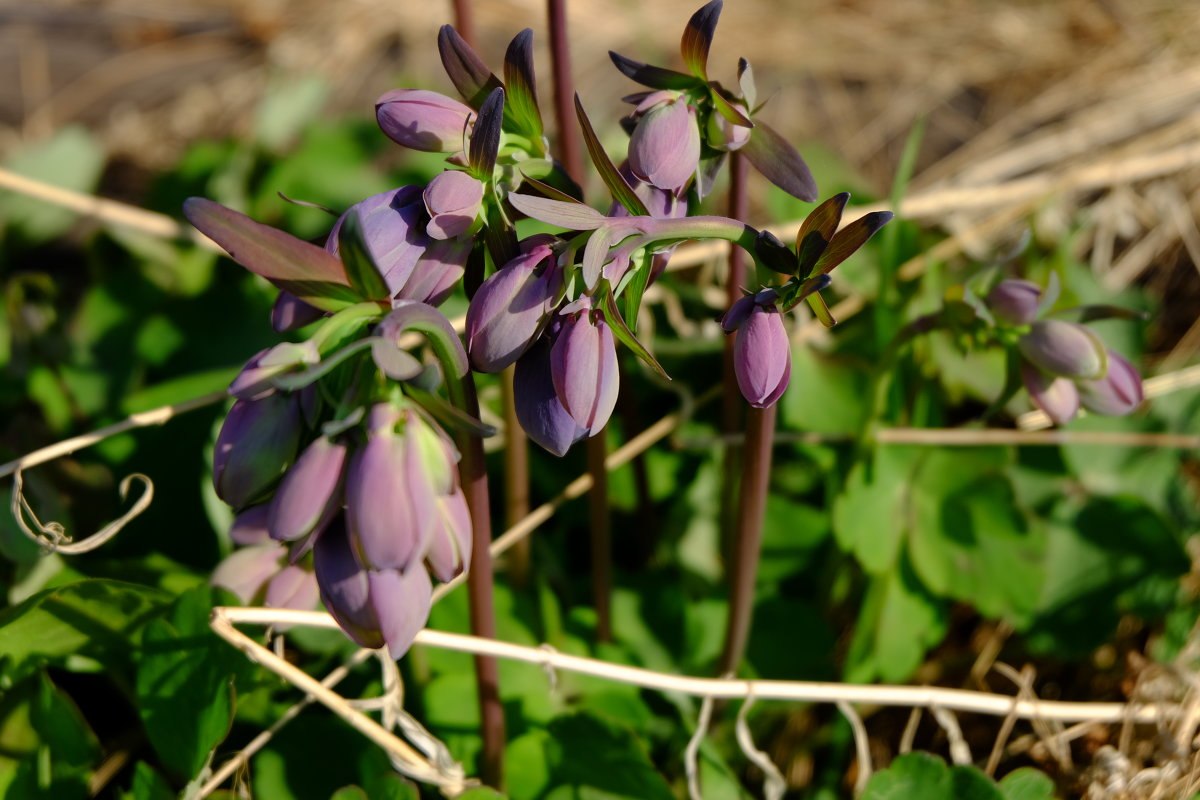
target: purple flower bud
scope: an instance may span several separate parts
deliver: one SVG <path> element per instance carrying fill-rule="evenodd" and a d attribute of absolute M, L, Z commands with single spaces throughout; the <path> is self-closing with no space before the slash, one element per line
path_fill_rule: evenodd
<path fill-rule="evenodd" d="M 301 610 L 311 610 L 317 607 L 319 600 L 319 591 L 314 573 L 294 565 L 287 565 L 268 582 L 264 599 L 264 607 L 287 608 Z"/>
<path fill-rule="evenodd" d="M 242 546 L 250 546 L 267 544 L 272 542 L 267 526 L 269 503 L 263 503 L 249 508 L 241 512 L 234 518 L 229 531 L 230 540 L 235 544 Z"/>
<path fill-rule="evenodd" d="M 432 240 L 420 257 L 409 278 L 394 295 L 397 300 L 405 299 L 423 303 L 436 307 L 445 301 L 464 274 L 466 262 L 472 249 L 472 242 L 450 239 L 446 240 Z"/>
<path fill-rule="evenodd" d="M 539 244 L 513 259 L 483 282 L 477 291 L 467 311 L 465 333 L 472 366 L 480 372 L 497 372 L 514 363 L 530 346 L 546 322 L 561 281 L 561 273 L 554 265 L 554 253 L 547 244 Z"/>
<path fill-rule="evenodd" d="M 380 630 L 392 658 L 397 660 L 406 653 L 418 632 L 423 628 L 429 617 L 432 601 L 432 585 L 428 572 L 420 565 L 416 565 L 411 569 L 403 572 L 391 569 L 367 572 L 371 605 L 380 624 Z"/>
<path fill-rule="evenodd" d="M 364 239 L 390 290 L 394 294 L 404 286 L 431 241 L 424 231 L 427 219 L 420 186 L 406 186 L 366 198 L 349 209 L 357 213 L 361 222 Z M 325 249 L 336 256 L 339 252 L 338 239 L 344 215 L 335 224 L 326 242 Z"/>
<path fill-rule="evenodd" d="M 1104 376 L 1106 365 L 1106 349 L 1093 333 L 1082 325 L 1060 320 L 1050 319 L 1034 322 L 1029 333 L 1018 339 L 1018 348 L 1025 358 L 1044 371 L 1053 375 L 1071 378 L 1098 379 Z"/>
<path fill-rule="evenodd" d="M 367 570 L 360 566 L 351 549 L 347 530 L 341 519 L 336 519 L 316 541 L 313 559 L 314 568 L 322 602 L 348 636 L 363 647 L 377 648 L 383 645 L 384 639 L 381 633 L 379 620 L 371 603 Z"/>
<path fill-rule="evenodd" d="M 614 337 L 608 325 L 597 312 L 586 309 L 567 316 L 551 350 L 551 373 L 555 390 L 563 407 L 579 426 L 587 430 L 588 435 L 594 435 L 606 425 L 615 405 L 619 384 Z"/>
<path fill-rule="evenodd" d="M 722 329 L 727 333 L 732 333 L 740 328 L 757 306 L 754 295 L 747 295 L 734 302 L 721 319 Z"/>
<path fill-rule="evenodd" d="M 1075 383 L 1067 378 L 1050 375 L 1027 362 L 1022 362 L 1021 373 L 1022 380 L 1031 399 L 1056 425 L 1063 425 L 1071 421 L 1078 413 L 1080 397 Z"/>
<path fill-rule="evenodd" d="M 460 456 L 452 441 L 441 427 L 418 410 L 414 410 L 408 417 L 406 435 L 413 437 L 417 447 L 422 469 L 430 489 L 436 496 L 446 496 L 454 492 L 459 487 L 459 476 L 457 466 Z"/>
<path fill-rule="evenodd" d="M 563 456 L 573 443 L 587 435 L 586 429 L 580 427 L 563 406 L 556 393 L 551 370 L 551 342 L 544 336 L 536 341 L 517 362 L 514 374 L 514 395 L 516 416 L 522 427 L 533 441 L 557 456 Z"/>
<path fill-rule="evenodd" d="M 755 304 L 737 330 L 734 346 L 734 366 L 739 388 L 744 397 L 754 408 L 765 408 L 774 404 L 784 392 L 790 379 L 790 343 L 780 312 L 772 305 L 764 306 Z M 739 307 L 736 302 L 730 313 Z"/>
<path fill-rule="evenodd" d="M 465 137 L 475 116 L 471 108 L 456 100 L 432 91 L 407 89 L 400 89 L 385 93 L 375 102 L 378 123 L 385 134 L 400 145 L 413 149 L 428 152 L 453 153 L 462 151 Z"/>
<path fill-rule="evenodd" d="M 214 448 L 213 481 L 217 496 L 237 509 L 244 508 L 263 495 L 277 482 L 294 458 L 299 445 L 301 430 L 298 404 L 294 395 L 276 392 L 255 400 L 238 400 L 232 406 L 218 435 Z"/>
<path fill-rule="evenodd" d="M 997 284 L 987 295 L 986 304 L 997 320 L 1011 326 L 1024 326 L 1034 322 L 1038 314 L 1038 309 L 1042 294 L 1040 287 L 1031 281 L 1014 279 L 1006 279 Z"/>
<path fill-rule="evenodd" d="M 235 595 L 242 604 L 250 604 L 270 578 L 278 572 L 285 550 L 276 543 L 237 549 L 218 564 L 209 580 L 212 585 L 226 590 Z"/>
<path fill-rule="evenodd" d="M 343 470 L 347 452 L 346 445 L 332 441 L 321 435 L 307 447 L 288 471 L 271 501 L 268 524 L 272 538 L 282 541 L 295 541 L 323 528 L 341 507 Z"/>
<path fill-rule="evenodd" d="M 314 343 L 308 340 L 298 343 L 285 342 L 261 351 L 250 359 L 231 383 L 228 390 L 231 395 L 243 399 L 257 399 L 275 390 L 270 381 L 275 377 L 303 366 L 319 363 L 320 359 L 319 351 Z"/>
<path fill-rule="evenodd" d="M 301 300 L 289 292 L 281 291 L 273 306 L 271 314 L 271 323 L 274 330 L 281 333 L 298 329 L 318 320 L 324 316 L 325 312 Z"/>
<path fill-rule="evenodd" d="M 639 179 L 663 189 L 674 190 L 685 186 L 698 167 L 700 156 L 700 135 L 695 112 L 680 95 L 666 100 L 672 93 L 656 91 L 639 105 L 638 110 L 643 112 L 631 136 L 628 155 L 630 168 Z"/>
<path fill-rule="evenodd" d="M 1080 399 L 1085 408 L 1095 413 L 1108 416 L 1122 416 L 1135 410 L 1144 401 L 1144 392 L 1141 377 L 1131 363 L 1110 349 L 1107 354 L 1108 360 L 1108 369 L 1104 378 L 1097 380 L 1077 380 Z"/>
<path fill-rule="evenodd" d="M 436 498 L 437 515 L 434 522 L 435 528 L 427 558 L 428 567 L 439 580 L 447 582 L 470 567 L 471 554 L 472 523 L 465 497 L 461 491 L 456 491 L 452 494 Z"/>
<path fill-rule="evenodd" d="M 461 235 L 471 227 L 479 213 L 483 198 L 484 184 L 465 172 L 457 170 L 446 170 L 433 178 L 423 192 L 424 205 L 430 217 L 426 230 L 430 237 L 440 240 L 450 239 Z"/>
<path fill-rule="evenodd" d="M 411 422 L 405 422 L 405 433 L 397 433 L 393 423 L 381 424 L 393 410 L 384 403 L 372 409 L 367 442 L 352 458 L 346 482 L 346 516 L 354 550 L 362 565 L 371 569 L 405 569 L 424 558 L 432 531 L 433 492 L 425 475 L 418 440 L 409 429 Z"/>

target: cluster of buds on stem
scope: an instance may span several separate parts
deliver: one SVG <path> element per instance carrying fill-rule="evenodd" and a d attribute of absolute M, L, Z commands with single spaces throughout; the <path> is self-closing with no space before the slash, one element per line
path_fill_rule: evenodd
<path fill-rule="evenodd" d="M 1092 330 L 1082 323 L 1046 315 L 1057 299 L 1057 289 L 1044 292 L 1038 285 L 1026 280 L 1008 279 L 999 282 L 987 294 L 985 304 L 1002 336 L 1008 341 L 1015 340 L 1013 355 L 1019 358 L 1020 377 L 1031 399 L 1055 424 L 1062 425 L 1072 420 L 1082 407 L 1097 414 L 1117 417 L 1132 412 L 1143 402 L 1144 394 L 1140 375 L 1130 362 L 1106 346 Z M 1096 318 L 1107 315 L 1086 309 L 1074 309 L 1063 313 L 1075 313 L 1082 318 Z"/>

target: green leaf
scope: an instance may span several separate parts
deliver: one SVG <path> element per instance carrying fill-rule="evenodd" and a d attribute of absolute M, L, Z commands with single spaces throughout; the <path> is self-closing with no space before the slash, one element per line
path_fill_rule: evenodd
<path fill-rule="evenodd" d="M 670 377 L 662 366 L 628 328 L 617 307 L 611 291 L 604 291 L 604 305 L 602 309 L 605 320 L 612 330 L 615 337 L 664 378 L 670 381 Z"/>
<path fill-rule="evenodd" d="M 451 82 L 472 108 L 479 109 L 485 100 L 494 89 L 502 86 L 501 82 L 488 68 L 462 37 L 449 25 L 443 25 L 438 34 L 438 49 L 444 67 Z"/>
<path fill-rule="evenodd" d="M 642 746 L 626 728 L 588 713 L 577 713 L 554 719 L 548 727 L 547 758 L 550 769 L 550 782 L 553 787 L 545 796 L 546 800 L 565 800 L 581 797 L 603 797 L 609 800 L 672 800 L 674 796 L 665 780 L 654 768 Z"/>
<path fill-rule="evenodd" d="M 213 593 L 211 587 L 203 586 L 185 593 L 177 601 L 171 620 L 155 619 L 147 625 L 143 636 L 136 682 L 139 709 L 150 740 L 164 765 L 182 779 L 192 778 L 205 763 L 214 747 L 227 736 L 232 721 L 234 676 L 240 663 L 246 663 L 241 655 L 209 630 L 207 622 L 213 603 Z"/>
<path fill-rule="evenodd" d="M 846 204 L 851 196 L 847 191 L 835 195 L 822 203 L 806 217 L 797 233 L 796 242 L 796 254 L 803 274 L 808 275 L 813 271 L 819 259 L 835 236 Z"/>
<path fill-rule="evenodd" d="M 937 757 L 927 753 L 917 752 L 899 756 L 888 768 L 874 774 L 860 800 L 1006 800 L 997 786 L 978 769 L 968 766 L 956 766 L 949 768 Z"/>
<path fill-rule="evenodd" d="M 31 144 L 13 152 L 4 165 L 16 174 L 63 189 L 88 194 L 95 191 L 105 162 L 103 148 L 83 127 L 73 125 L 61 129 L 49 140 Z M 0 225 L 18 230 L 30 242 L 35 244 L 52 240 L 66 233 L 74 223 L 77 214 L 60 206 L 31 198 L 5 193 L 3 197 L 3 215 L 0 219 Z"/>
<path fill-rule="evenodd" d="M 352 208 L 344 217 L 338 233 L 338 250 L 350 285 L 361 297 L 376 300 L 385 300 L 392 294 L 366 240 L 361 218 L 358 212 Z"/>
<path fill-rule="evenodd" d="M 628 58 L 610 50 L 609 57 L 620 72 L 636 82 L 654 89 L 686 90 L 705 85 L 704 81 L 685 73 L 651 65 Z"/>
<path fill-rule="evenodd" d="M 330 796 L 330 800 L 371 800 L 364 790 L 357 786 L 346 786 L 336 791 Z"/>
<path fill-rule="evenodd" d="M 878 447 L 871 462 L 862 461 L 854 466 L 840 495 L 836 498 L 833 509 L 833 525 L 838 544 L 852 553 L 867 572 L 877 575 L 886 574 L 894 568 L 902 539 L 907 526 L 910 475 L 922 454 L 917 447 Z"/>
<path fill-rule="evenodd" d="M 692 74 L 702 80 L 707 81 L 707 64 L 709 53 L 715 30 L 723 4 L 722 0 L 709 0 L 711 1 L 695 12 L 688 21 L 681 39 L 681 54 L 685 63 Z"/>
<path fill-rule="evenodd" d="M 606 153 L 583 107 L 579 95 L 575 94 L 575 110 L 589 155 L 601 177 L 615 199 L 633 216 L 651 216 L 647 208 L 621 175 Z"/>
<path fill-rule="evenodd" d="M 119 581 L 93 579 L 78 582 L 40 592 L 19 605 L 0 612 L 0 673 L 13 680 L 32 671 L 40 663 L 57 662 L 73 655 L 94 659 L 114 668 L 128 663 L 131 648 L 136 644 L 140 630 L 150 618 L 160 613 L 170 596 L 160 590 Z"/>
<path fill-rule="evenodd" d="M 281 151 L 313 120 L 320 117 L 320 113 L 330 92 L 330 85 L 318 74 L 296 76 L 290 75 L 283 79 L 272 79 L 263 95 L 263 99 L 256 114 L 254 135 L 258 143 L 268 150 Z"/>
<path fill-rule="evenodd" d="M 822 354 L 807 346 L 802 345 L 792 348 L 791 380 L 803 390 L 786 392 L 781 399 L 780 409 L 784 426 L 796 430 L 812 431 L 827 434 L 858 434 L 862 428 L 868 384 L 866 366 Z"/>
<path fill-rule="evenodd" d="M 1055 785 L 1052 779 L 1041 771 L 1031 767 L 1022 767 L 1006 775 L 999 783 L 999 787 L 1003 796 L 1004 800 L 1055 800 Z"/>
<path fill-rule="evenodd" d="M 172 789 L 169 783 L 155 770 L 149 765 L 144 762 L 138 762 L 135 767 L 132 783 L 132 800 L 174 800 L 178 796 Z"/>
<path fill-rule="evenodd" d="M 43 742 L 51 748 L 55 762 L 76 767 L 88 767 L 100 756 L 100 746 L 95 736 L 72 699 L 58 688 L 43 672 L 38 679 L 38 687 L 31 713 L 31 722 Z"/>
<path fill-rule="evenodd" d="M 280 288 L 319 308 L 335 311 L 362 299 L 351 289 L 342 262 L 323 249 L 284 232 L 260 223 L 241 213 L 204 198 L 193 197 L 184 202 L 183 213 L 195 227 L 218 243 L 236 261 L 247 269 L 266 278 Z"/>

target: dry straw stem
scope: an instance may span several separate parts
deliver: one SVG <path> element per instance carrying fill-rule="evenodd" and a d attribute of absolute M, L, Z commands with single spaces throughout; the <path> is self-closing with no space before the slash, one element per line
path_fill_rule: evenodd
<path fill-rule="evenodd" d="M 916 707 L 1004 717 L 1012 713 L 1023 719 L 1069 722 L 1092 720 L 1115 722 L 1151 723 L 1173 719 L 1183 713 L 1179 705 L 1166 703 L 1138 704 L 1115 702 L 1083 702 L 1051 701 L 951 688 L 792 681 L 726 679 L 683 676 L 561 653 L 546 647 L 531 647 L 466 635 L 425 629 L 416 635 L 415 644 L 459 652 L 491 656 L 604 679 L 653 690 L 720 699 L 748 699 L 822 703 L 841 702 L 879 706 Z M 283 624 L 336 629 L 338 624 L 325 612 L 276 609 L 219 607 L 213 611 L 213 627 L 224 637 L 234 624 L 276 625 Z M 310 687 L 320 687 L 317 681 L 288 663 L 289 675 L 299 672 L 305 681 L 298 685 L 324 702 L 332 692 L 316 693 Z M 240 634 L 236 634 L 256 647 L 255 655 L 266 649 Z"/>

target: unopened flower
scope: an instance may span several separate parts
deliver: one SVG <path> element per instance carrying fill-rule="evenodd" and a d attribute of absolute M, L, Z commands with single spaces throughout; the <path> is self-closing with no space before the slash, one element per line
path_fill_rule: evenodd
<path fill-rule="evenodd" d="M 1078 387 L 1080 400 L 1085 408 L 1094 413 L 1109 416 L 1120 416 L 1130 413 L 1140 406 L 1144 399 L 1144 392 L 1141 377 L 1131 363 L 1110 349 L 1107 354 L 1108 369 L 1104 377 L 1098 380 L 1080 380 L 1076 382 Z"/>
<path fill-rule="evenodd" d="M 267 582 L 263 603 L 268 608 L 286 608 L 300 610 L 311 610 L 317 607 L 319 600 L 319 591 L 314 572 L 293 564 L 285 566 Z"/>
<path fill-rule="evenodd" d="M 557 456 L 563 456 L 571 445 L 587 435 L 587 430 L 579 425 L 563 406 L 555 390 L 551 366 L 551 341 L 555 334 L 553 327 L 548 334 L 538 339 L 517 361 L 514 376 L 515 411 L 518 420 L 530 439 Z"/>
<path fill-rule="evenodd" d="M 526 240 L 522 245 L 523 253 L 510 261 L 483 282 L 477 291 L 467 311 L 465 333 L 472 366 L 481 372 L 497 372 L 514 363 L 529 347 L 546 323 L 561 280 L 561 274 L 554 264 L 555 256 L 547 237 L 536 237 L 535 241 Z"/>
<path fill-rule="evenodd" d="M 773 290 L 768 289 L 736 301 L 723 318 L 722 325 L 727 332 L 736 331 L 733 356 L 735 372 L 741 394 L 755 408 L 765 408 L 774 404 L 787 388 L 790 378 L 790 342 L 780 313 L 775 304 L 776 295 Z"/>
<path fill-rule="evenodd" d="M 1017 279 L 1006 279 L 994 286 L 987 295 L 986 305 L 996 319 L 1010 326 L 1025 326 L 1033 323 L 1037 317 L 1042 296 L 1042 290 L 1037 284 L 1030 281 Z"/>
<path fill-rule="evenodd" d="M 1034 322 L 1029 332 L 1018 340 L 1018 348 L 1026 359 L 1044 371 L 1052 375 L 1071 378 L 1098 379 L 1105 375 L 1106 350 L 1095 334 L 1080 324 L 1053 319 Z"/>
<path fill-rule="evenodd" d="M 453 493 L 436 498 L 436 513 L 434 519 L 434 531 L 431 537 L 430 547 L 426 559 L 430 570 L 440 581 L 448 581 L 470 568 L 471 557 L 472 524 L 464 493 L 456 489 Z"/>
<path fill-rule="evenodd" d="M 406 569 L 424 558 L 432 531 L 433 494 L 426 475 L 419 443 L 406 417 L 416 412 L 397 409 L 385 403 L 374 406 L 369 413 L 367 442 L 351 459 L 345 487 L 346 518 L 355 554 L 363 566 L 373 569 Z"/>
<path fill-rule="evenodd" d="M 741 149 L 749 140 L 753 131 L 750 127 L 732 122 L 714 110 L 709 116 L 706 128 L 706 144 L 718 150 L 732 152 Z M 739 109 L 748 119 L 749 115 L 743 107 Z"/>
<path fill-rule="evenodd" d="M 630 169 L 640 179 L 662 189 L 675 190 L 685 186 L 695 172 L 700 160 L 700 134 L 695 111 L 683 96 L 667 91 L 653 92 L 642 100 L 634 114 L 641 114 L 631 136 L 628 155 Z"/>
<path fill-rule="evenodd" d="M 273 306 L 271 314 L 271 323 L 274 330 L 281 333 L 298 329 L 307 325 L 321 318 L 325 312 L 301 300 L 292 293 L 285 291 L 281 291 Z"/>
<path fill-rule="evenodd" d="M 228 591 L 237 597 L 240 602 L 247 605 L 253 602 L 271 577 L 279 571 L 286 551 L 278 543 L 270 543 L 236 549 L 218 564 L 209 580 L 211 584 Z"/>
<path fill-rule="evenodd" d="M 288 471 L 270 503 L 268 526 L 272 538 L 282 541 L 294 541 L 320 531 L 340 508 L 342 499 L 342 481 L 348 446 L 321 435 L 307 447 Z"/>
<path fill-rule="evenodd" d="M 318 363 L 321 359 L 317 348 L 313 342 L 307 340 L 299 343 L 285 342 L 261 351 L 250 359 L 231 383 L 228 390 L 231 395 L 244 399 L 255 399 L 273 391 L 271 379 L 298 368 Z"/>
<path fill-rule="evenodd" d="M 454 153 L 463 150 L 464 139 L 475 116 L 471 108 L 456 100 L 432 91 L 409 89 L 400 89 L 385 93 L 376 102 L 376 115 L 380 127 L 389 138 L 405 147 L 426 152 Z"/>
<path fill-rule="evenodd" d="M 433 178 L 423 192 L 424 205 L 431 219 L 425 228 L 429 236 L 438 240 L 452 239 L 466 233 L 474 223 L 481 209 L 484 190 L 483 183 L 465 172 L 457 170 L 446 170 Z"/>
<path fill-rule="evenodd" d="M 563 407 L 575 422 L 590 435 L 595 435 L 607 422 L 615 406 L 619 384 L 615 343 L 612 332 L 602 316 L 587 304 L 583 309 L 567 315 L 552 347 L 550 356 L 551 374 L 555 391 Z"/>
<path fill-rule="evenodd" d="M 1057 425 L 1063 425 L 1072 420 L 1078 412 L 1080 404 L 1080 395 L 1075 382 L 1068 378 L 1048 374 L 1029 362 L 1022 362 L 1021 367 L 1021 378 L 1032 401 Z"/>
<path fill-rule="evenodd" d="M 299 445 L 301 430 L 299 407 L 295 394 L 275 392 L 254 400 L 237 400 L 231 408 L 218 435 L 214 448 L 213 481 L 217 496 L 238 510 L 244 508 L 265 494 L 281 477 L 294 458 Z"/>

